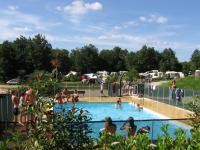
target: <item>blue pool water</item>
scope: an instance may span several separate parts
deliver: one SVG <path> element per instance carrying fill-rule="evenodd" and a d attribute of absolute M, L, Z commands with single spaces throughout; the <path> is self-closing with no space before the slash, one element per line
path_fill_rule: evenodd
<path fill-rule="evenodd" d="M 179 128 L 181 128 L 187 131 L 187 136 L 189 136 L 189 132 L 190 128 L 189 127 L 177 122 L 173 121 L 151 121 L 151 119 L 166 119 L 166 117 L 162 116 L 147 109 L 144 109 L 140 111 L 135 107 L 135 105 L 128 103 L 122 103 L 122 104 L 121 108 L 117 108 L 115 107 L 115 103 L 100 103 L 96 102 L 92 103 L 84 102 L 79 102 L 81 103 L 76 103 L 76 107 L 89 111 L 92 116 L 92 121 L 100 121 L 104 120 L 105 117 L 109 116 L 111 117 L 113 121 L 117 121 L 118 122 L 114 122 L 117 126 L 117 132 L 125 136 L 127 132 L 119 130 L 119 128 L 123 125 L 121 124 L 125 123 L 119 120 L 125 120 L 129 117 L 131 116 L 136 120 L 135 123 L 137 125 L 137 129 L 147 125 L 151 127 L 151 131 L 150 131 L 149 135 L 152 139 L 156 139 L 158 135 L 162 134 L 161 128 L 163 124 L 169 124 L 169 132 L 172 137 L 174 137 L 174 131 Z M 92 129 L 93 129 L 93 133 L 92 136 L 94 137 L 98 137 L 99 135 L 99 131 L 102 127 L 103 129 L 104 123 L 102 122 L 95 122 L 90 124 Z M 71 103 L 67 103 L 62 106 L 58 104 L 54 106 L 54 111 L 59 112 L 62 108 L 71 109 L 72 105 Z"/>

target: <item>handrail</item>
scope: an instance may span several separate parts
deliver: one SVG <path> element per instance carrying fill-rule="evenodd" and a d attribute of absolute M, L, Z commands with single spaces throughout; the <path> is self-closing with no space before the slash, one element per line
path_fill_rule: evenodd
<path fill-rule="evenodd" d="M 140 120 L 142 119 L 134 120 L 135 122 L 140 121 L 176 121 L 187 120 L 191 120 L 195 118 L 178 118 L 176 119 L 146 119 Z M 102 120 L 99 120 L 101 121 L 89 121 L 85 123 L 101 123 L 106 121 Z M 9 121 L 0 121 L 0 123 L 15 123 L 17 122 Z M 111 122 L 125 122 L 128 120 L 114 120 Z"/>

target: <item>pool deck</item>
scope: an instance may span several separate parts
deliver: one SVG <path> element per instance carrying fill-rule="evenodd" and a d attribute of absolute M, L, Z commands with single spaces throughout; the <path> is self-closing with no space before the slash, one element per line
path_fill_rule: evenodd
<path fill-rule="evenodd" d="M 165 116 L 172 119 L 189 118 L 192 113 L 192 112 L 187 110 L 170 105 L 156 101 L 146 98 L 140 98 L 137 96 L 126 96 L 121 98 L 122 100 L 122 102 L 134 102 L 135 104 L 139 104 L 145 108 L 149 109 L 155 112 Z M 116 102 L 118 98 L 116 97 L 80 97 L 80 101 L 95 102 Z"/>

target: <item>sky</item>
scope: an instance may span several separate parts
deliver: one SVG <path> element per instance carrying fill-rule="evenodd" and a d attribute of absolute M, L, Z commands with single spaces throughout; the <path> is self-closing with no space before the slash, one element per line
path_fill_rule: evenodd
<path fill-rule="evenodd" d="M 127 49 L 130 51 L 138 51 L 144 45 L 152 47 L 161 52 L 166 48 L 171 48 L 175 51 L 176 55 L 180 61 L 189 61 L 194 50 L 200 48 L 200 0 L 194 0 L 191 1 L 187 0 L 133 0 L 0 0 L 0 43 L 6 40 L 12 41 L 21 35 L 27 37 L 32 37 L 37 34 L 41 34 L 45 36 L 48 41 L 52 44 L 53 48 L 61 48 L 69 50 L 81 47 L 90 44 L 95 45 L 99 50 L 106 49 L 111 49 L 116 46 Z"/>

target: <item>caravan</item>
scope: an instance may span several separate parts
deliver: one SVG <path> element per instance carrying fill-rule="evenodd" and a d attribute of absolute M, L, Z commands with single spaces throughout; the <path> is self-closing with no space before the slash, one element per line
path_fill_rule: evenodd
<path fill-rule="evenodd" d="M 96 82 L 100 84 L 105 82 L 100 78 L 99 77 L 99 76 L 93 73 L 86 73 L 88 74 L 83 74 L 81 77 L 82 84 L 83 83 L 91 84 L 89 83 L 95 84 Z"/>
<path fill-rule="evenodd" d="M 151 70 L 150 72 L 149 70 L 150 78 L 153 80 L 155 80 L 159 78 L 158 71 L 159 70 Z"/>
<path fill-rule="evenodd" d="M 156 80 L 162 78 L 163 76 L 163 72 L 159 72 L 158 70 L 150 70 L 152 71 L 148 71 L 144 73 L 139 73 L 139 76 L 144 79 L 148 81 Z"/>
<path fill-rule="evenodd" d="M 100 78 L 105 82 L 109 75 L 107 74 L 110 74 L 106 71 L 97 71 L 96 73 L 98 76 Z"/>
<path fill-rule="evenodd" d="M 165 74 L 165 79 L 169 79 L 167 80 L 179 78 L 184 78 L 184 74 L 181 72 L 171 71 L 167 71 Z"/>

